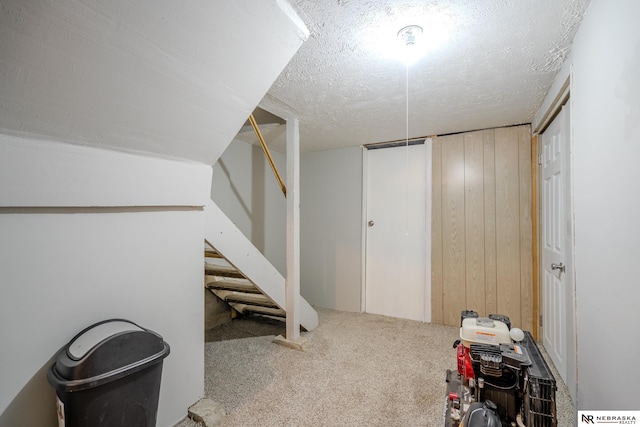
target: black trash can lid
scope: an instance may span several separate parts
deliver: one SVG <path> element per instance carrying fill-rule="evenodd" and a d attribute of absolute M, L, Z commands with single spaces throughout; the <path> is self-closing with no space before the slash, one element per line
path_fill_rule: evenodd
<path fill-rule="evenodd" d="M 115 380 L 134 373 L 162 361 L 169 353 L 169 346 L 159 334 L 144 328 L 130 321 L 122 319 L 110 319 L 93 325 L 85 329 L 75 336 L 58 354 L 48 373 L 48 379 L 52 386 L 61 391 L 76 391 L 95 387 Z"/>
<path fill-rule="evenodd" d="M 92 349 L 98 344 L 110 337 L 121 333 L 145 330 L 131 322 L 122 320 L 112 320 L 95 325 L 75 337 L 67 347 L 67 351 L 70 358 L 74 360 L 80 360 Z"/>

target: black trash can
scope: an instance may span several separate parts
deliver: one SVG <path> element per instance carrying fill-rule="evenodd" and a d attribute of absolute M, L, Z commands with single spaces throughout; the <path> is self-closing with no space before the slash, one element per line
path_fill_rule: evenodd
<path fill-rule="evenodd" d="M 48 371 L 48 381 L 56 389 L 59 424 L 68 427 L 155 427 L 163 361 L 170 351 L 169 346 L 160 335 L 125 319 L 112 319 L 97 323 L 85 329 L 75 336 L 58 354 L 55 362 Z"/>

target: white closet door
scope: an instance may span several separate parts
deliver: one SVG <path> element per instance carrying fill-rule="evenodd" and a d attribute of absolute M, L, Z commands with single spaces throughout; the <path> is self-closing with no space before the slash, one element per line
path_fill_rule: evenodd
<path fill-rule="evenodd" d="M 365 312 L 415 320 L 425 321 L 426 263 L 426 218 L 425 213 L 426 191 L 426 150 L 424 144 L 368 150 L 367 154 L 366 235 Z"/>

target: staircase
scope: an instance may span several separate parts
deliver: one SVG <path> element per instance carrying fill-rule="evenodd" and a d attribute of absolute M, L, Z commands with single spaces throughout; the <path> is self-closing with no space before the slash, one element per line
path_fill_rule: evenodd
<path fill-rule="evenodd" d="M 254 314 L 277 317 L 286 318 L 286 312 L 282 309 L 270 298 L 262 293 L 259 288 L 250 281 L 238 270 L 234 267 L 214 248 L 205 241 L 205 287 L 239 313 L 244 314 Z"/>
<path fill-rule="evenodd" d="M 286 318 L 285 305 L 286 307 L 285 294 L 286 280 L 219 208 L 212 200 L 205 208 L 205 287 L 232 307 L 235 311 L 245 314 L 255 314 L 273 317 Z M 316 328 L 318 323 L 317 312 L 300 296 L 300 325 L 308 331 Z"/>

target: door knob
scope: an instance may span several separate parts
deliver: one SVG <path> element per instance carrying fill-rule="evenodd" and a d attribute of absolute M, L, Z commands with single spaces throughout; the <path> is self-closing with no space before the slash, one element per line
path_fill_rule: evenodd
<path fill-rule="evenodd" d="M 562 262 L 559 264 L 552 263 L 551 265 L 551 269 L 554 270 L 560 270 L 563 274 L 565 271 L 565 266 Z"/>
<path fill-rule="evenodd" d="M 375 224 L 373 220 L 369 220 L 368 222 L 368 226 L 371 227 L 375 225 L 373 224 Z"/>

